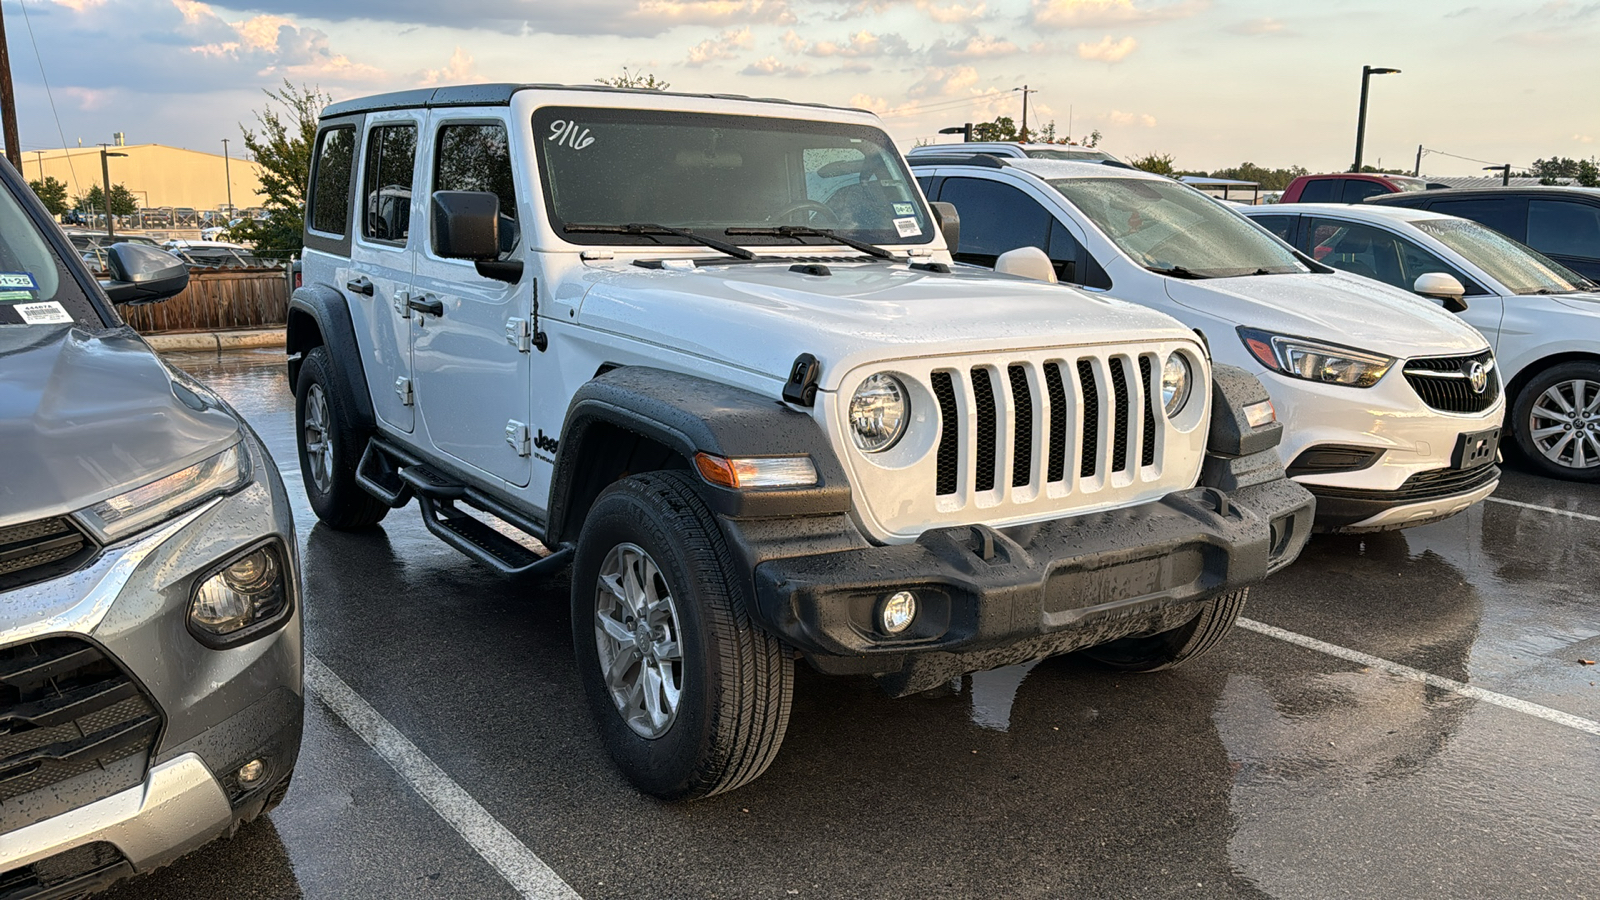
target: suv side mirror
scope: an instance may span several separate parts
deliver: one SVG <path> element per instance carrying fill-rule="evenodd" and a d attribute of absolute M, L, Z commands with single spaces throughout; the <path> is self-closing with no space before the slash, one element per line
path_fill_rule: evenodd
<path fill-rule="evenodd" d="M 1019 276 L 1054 284 L 1058 282 L 1054 265 L 1044 251 L 1032 246 L 1025 246 L 1005 252 L 996 259 L 995 272 Z"/>
<path fill-rule="evenodd" d="M 1454 276 L 1444 273 L 1433 272 L 1420 275 L 1415 282 L 1413 289 L 1415 293 L 1440 300 L 1446 310 L 1456 313 L 1464 312 L 1468 307 L 1464 300 L 1465 288 Z"/>
<path fill-rule="evenodd" d="M 519 260 L 500 260 L 501 246 L 499 199 L 493 192 L 439 191 L 433 194 L 431 201 L 432 237 L 434 251 L 441 257 L 473 261 L 480 276 L 510 283 L 519 282 L 524 264 Z"/>
<path fill-rule="evenodd" d="M 959 246 L 960 232 L 960 218 L 957 208 L 952 204 L 947 202 L 933 201 L 930 205 L 937 225 L 940 229 L 946 243 L 948 251 L 953 254 L 957 252 Z"/>
<path fill-rule="evenodd" d="M 116 243 L 106 252 L 106 264 L 112 276 L 110 281 L 101 284 L 110 300 L 116 304 L 139 305 L 167 300 L 185 290 L 189 277 L 188 265 L 172 253 L 149 245 L 128 243 Z"/>

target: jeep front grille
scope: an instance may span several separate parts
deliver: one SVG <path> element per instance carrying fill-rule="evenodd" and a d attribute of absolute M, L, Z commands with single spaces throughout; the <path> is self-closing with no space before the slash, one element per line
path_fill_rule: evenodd
<path fill-rule="evenodd" d="M 96 545 L 67 517 L 51 517 L 0 528 L 0 590 L 10 590 L 67 573 L 87 562 L 97 551 Z"/>
<path fill-rule="evenodd" d="M 92 644 L 76 638 L 54 637 L 0 649 L 0 814 L 8 801 L 135 755 L 143 756 L 146 766 L 163 720 L 154 704 L 116 663 Z M 109 783 L 103 787 L 102 797 L 133 786 L 143 777 L 143 765 L 128 783 Z"/>
<path fill-rule="evenodd" d="M 1406 362 L 1403 371 L 1406 379 L 1420 397 L 1429 407 L 1446 412 L 1463 413 L 1475 413 L 1490 409 L 1499 397 L 1500 381 L 1491 352 L 1487 350 L 1469 356 L 1420 358 Z M 1485 368 L 1486 384 L 1480 393 L 1472 389 L 1471 373 L 1474 363 Z"/>

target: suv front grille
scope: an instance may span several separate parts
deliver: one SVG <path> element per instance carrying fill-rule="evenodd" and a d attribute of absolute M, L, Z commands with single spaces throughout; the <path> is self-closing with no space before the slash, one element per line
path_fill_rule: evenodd
<path fill-rule="evenodd" d="M 1486 350 L 1469 356 L 1421 358 L 1408 361 L 1403 370 L 1406 379 L 1423 401 L 1430 407 L 1441 411 L 1459 413 L 1476 413 L 1489 409 L 1499 397 L 1500 381 L 1491 351 Z M 1484 367 L 1487 381 L 1481 392 L 1474 392 L 1471 382 L 1471 374 L 1474 364 Z"/>
<path fill-rule="evenodd" d="M 76 638 L 55 637 L 0 649 L 0 813 L 7 801 L 136 755 L 143 755 L 146 767 L 163 720 L 153 703 L 121 668 L 94 645 Z M 107 785 L 103 797 L 139 783 L 144 766 L 129 783 Z"/>
<path fill-rule="evenodd" d="M 97 550 L 96 545 L 67 517 L 53 517 L 0 528 L 0 592 L 66 574 L 87 561 Z"/>

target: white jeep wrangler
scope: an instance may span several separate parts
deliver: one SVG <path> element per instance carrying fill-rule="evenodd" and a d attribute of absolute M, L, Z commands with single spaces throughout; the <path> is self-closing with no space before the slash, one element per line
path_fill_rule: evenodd
<path fill-rule="evenodd" d="M 287 337 L 305 487 L 317 516 L 338 529 L 370 526 L 414 497 L 434 535 L 503 573 L 554 571 L 571 563 L 574 651 L 605 745 L 633 784 L 661 798 L 703 797 L 755 779 L 776 755 L 789 715 L 796 658 L 828 674 L 874 674 L 893 695 L 929 689 L 965 673 L 1081 649 L 1124 670 L 1162 669 L 1211 649 L 1235 622 L 1249 586 L 1294 559 L 1310 532 L 1312 498 L 1284 476 L 1274 448 L 1281 433 L 1259 381 L 1211 362 L 1197 335 L 1162 313 L 1008 276 L 950 271 L 954 208 L 930 209 L 877 119 L 867 112 L 782 102 L 585 87 L 480 85 L 382 95 L 328 106 L 317 134 L 305 231 L 304 284 L 292 298 Z M 543 543 L 547 556 L 506 535 L 519 530 Z"/>

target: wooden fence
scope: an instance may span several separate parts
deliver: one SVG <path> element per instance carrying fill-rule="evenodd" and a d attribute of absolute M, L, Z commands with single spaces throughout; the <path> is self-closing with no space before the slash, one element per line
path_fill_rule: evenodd
<path fill-rule="evenodd" d="M 191 270 L 188 285 L 182 293 L 163 302 L 136 306 L 119 306 L 122 317 L 140 333 L 152 333 L 267 328 L 285 325 L 289 292 L 284 269 L 239 269 Z"/>

